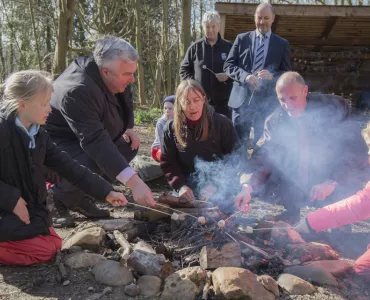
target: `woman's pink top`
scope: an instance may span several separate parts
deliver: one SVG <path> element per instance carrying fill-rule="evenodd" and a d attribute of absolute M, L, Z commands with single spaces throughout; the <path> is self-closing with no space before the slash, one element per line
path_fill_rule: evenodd
<path fill-rule="evenodd" d="M 307 216 L 308 221 L 311 227 L 317 232 L 333 228 L 337 228 L 344 225 L 353 223 L 364 220 L 370 217 L 370 182 L 368 182 L 365 188 L 359 191 L 352 196 L 331 205 L 326 206 L 311 213 Z"/>

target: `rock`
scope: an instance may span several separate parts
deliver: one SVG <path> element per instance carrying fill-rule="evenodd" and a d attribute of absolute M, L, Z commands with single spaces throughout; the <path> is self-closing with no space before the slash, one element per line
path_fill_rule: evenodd
<path fill-rule="evenodd" d="M 277 283 L 271 276 L 267 275 L 257 276 L 258 283 L 259 281 L 265 288 L 267 290 L 271 292 L 277 297 L 281 296 L 280 295 L 279 288 Z"/>
<path fill-rule="evenodd" d="M 307 281 L 311 282 L 315 284 L 323 285 L 338 286 L 338 284 L 334 276 L 327 270 L 323 268 L 318 268 L 315 266 L 304 265 L 306 266 L 296 266 L 288 267 L 284 269 L 284 272 L 287 273 L 297 276 Z"/>
<path fill-rule="evenodd" d="M 289 294 L 294 295 L 308 295 L 312 294 L 316 292 L 316 288 L 310 283 L 296 276 L 289 274 L 282 274 L 278 277 L 278 281 L 279 286 L 286 290 Z"/>
<path fill-rule="evenodd" d="M 204 269 L 215 269 L 219 267 L 241 267 L 241 253 L 240 244 L 232 242 L 226 244 L 221 247 L 217 247 L 205 246 L 201 249 L 199 261 L 200 261 L 200 266 Z"/>
<path fill-rule="evenodd" d="M 136 271 L 140 275 L 150 275 L 157 276 L 163 279 L 170 275 L 170 274 L 174 273 L 174 269 L 171 263 L 167 261 L 164 255 L 160 254 L 156 254 L 150 253 L 140 250 L 134 250 L 127 261 L 127 265 L 132 269 Z"/>
<path fill-rule="evenodd" d="M 112 288 L 110 287 L 106 287 L 103 291 L 102 293 L 95 293 L 86 299 L 87 300 L 97 300 L 99 299 L 106 294 L 108 294 L 112 293 Z"/>
<path fill-rule="evenodd" d="M 293 261 L 294 259 L 298 259 L 302 262 L 310 261 L 315 260 L 338 260 L 339 256 L 337 252 L 332 249 L 329 245 L 319 243 L 311 242 L 313 243 L 295 244 L 287 244 L 284 250 L 289 254 L 287 258 L 288 260 Z"/>
<path fill-rule="evenodd" d="M 68 280 L 64 280 L 66 281 L 63 281 L 62 285 L 65 286 L 69 285 L 70 283 L 70 281 Z"/>
<path fill-rule="evenodd" d="M 142 276 L 138 279 L 137 284 L 140 287 L 141 291 L 141 295 L 145 297 L 154 297 L 159 294 L 161 289 L 162 281 L 159 277 L 149 275 L 146 275 Z"/>
<path fill-rule="evenodd" d="M 80 246 L 73 246 L 68 249 L 68 253 L 75 253 L 79 252 L 83 250 Z"/>
<path fill-rule="evenodd" d="M 98 264 L 93 268 L 92 272 L 94 275 L 97 282 L 104 284 L 114 286 L 120 286 L 127 285 L 133 282 L 134 278 L 131 272 L 127 267 L 123 266 L 118 262 L 110 260 L 106 260 Z"/>
<path fill-rule="evenodd" d="M 142 155 L 136 155 L 134 159 L 130 162 L 130 166 L 137 172 L 141 179 L 145 182 L 151 181 L 155 179 L 159 178 L 163 176 L 163 173 L 158 162 L 155 161 L 150 157 Z"/>
<path fill-rule="evenodd" d="M 132 283 L 133 284 L 130 284 L 126 286 L 125 285 L 124 292 L 125 294 L 131 297 L 135 297 L 141 294 L 141 290 L 140 287 Z"/>
<path fill-rule="evenodd" d="M 85 300 L 96 300 L 100 299 L 103 295 L 102 293 L 94 293 L 94 294 L 90 296 Z"/>
<path fill-rule="evenodd" d="M 75 234 L 66 241 L 63 246 L 63 249 L 68 249 L 72 247 L 73 246 L 79 246 L 85 249 L 96 250 L 98 249 L 105 236 L 105 230 L 99 227 L 90 227 Z"/>
<path fill-rule="evenodd" d="M 256 275 L 248 270 L 242 268 L 228 267 L 222 267 L 215 270 L 212 275 L 213 286 L 216 297 L 224 299 L 238 299 L 261 300 L 259 299 L 268 300 L 275 300 L 275 295 L 266 289 L 262 284 L 258 282 Z"/>
<path fill-rule="evenodd" d="M 301 244 L 305 242 L 302 238 L 299 233 L 293 230 L 289 224 L 282 221 L 279 221 L 274 224 L 273 228 L 285 228 L 282 230 L 272 230 L 271 233 L 271 237 L 274 241 L 277 247 L 281 248 L 288 244 Z"/>
<path fill-rule="evenodd" d="M 96 221 L 93 223 L 107 231 L 115 231 L 113 230 L 125 231 L 130 229 L 134 227 L 133 223 L 132 225 L 132 220 L 124 218 L 119 218 L 121 219 L 116 219 L 102 220 Z"/>
<path fill-rule="evenodd" d="M 198 286 L 205 280 L 207 275 L 207 271 L 198 266 L 194 266 L 196 267 L 190 267 L 180 270 L 176 272 L 180 277 L 182 279 L 188 279 L 195 283 Z"/>
<path fill-rule="evenodd" d="M 95 253 L 77 252 L 78 253 L 73 253 L 66 256 L 65 260 L 65 264 L 71 268 L 75 269 L 78 268 L 84 268 L 93 267 L 97 264 L 101 262 L 106 260 L 106 258 L 101 255 Z"/>
<path fill-rule="evenodd" d="M 95 291 L 93 287 L 90 286 L 88 289 L 89 292 L 94 292 Z"/>
<path fill-rule="evenodd" d="M 163 291 L 160 300 L 195 300 L 200 291 L 199 287 L 187 277 L 183 278 L 176 272 L 175 273 L 167 277 L 165 280 L 164 290 Z"/>
<path fill-rule="evenodd" d="M 136 243 L 133 249 L 136 250 L 142 250 L 142 251 L 154 254 L 156 254 L 156 252 L 152 247 L 151 245 L 150 245 L 146 242 L 142 240 L 141 240 L 137 243 Z"/>
<path fill-rule="evenodd" d="M 111 294 L 113 291 L 111 287 L 107 287 L 105 288 L 104 288 L 103 292 L 104 296 L 106 294 Z"/>
<path fill-rule="evenodd" d="M 348 261 L 344 260 L 321 260 L 319 261 L 314 261 L 305 263 L 304 265 L 307 266 L 318 268 L 323 268 L 330 272 L 333 276 L 337 277 L 342 275 L 352 268 L 352 267 Z"/>

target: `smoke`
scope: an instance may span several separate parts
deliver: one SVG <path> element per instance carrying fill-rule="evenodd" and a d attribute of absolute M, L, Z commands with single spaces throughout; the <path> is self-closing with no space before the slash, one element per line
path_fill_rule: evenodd
<path fill-rule="evenodd" d="M 212 162 L 205 161 L 199 158 L 195 159 L 195 173 L 194 178 L 199 191 L 204 187 L 210 184 L 217 188 L 217 192 L 210 200 L 227 209 L 233 209 L 235 195 L 241 190 L 239 179 L 241 173 L 259 174 L 259 178 L 265 179 L 261 184 L 261 189 L 255 189 L 261 200 L 275 198 L 275 202 L 281 204 L 288 210 L 310 205 L 310 193 L 312 186 L 332 180 L 339 182 L 332 195 L 328 196 L 327 201 L 316 201 L 315 205 L 322 206 L 338 201 L 353 194 L 358 190 L 362 188 L 368 179 L 366 170 L 367 152 L 367 147 L 361 135 L 360 121 L 350 114 L 349 108 L 339 97 L 317 94 L 313 96 L 315 100 L 308 100 L 307 108 L 303 116 L 297 119 L 288 116 L 283 110 L 271 120 L 270 127 L 261 140 L 251 159 L 246 162 L 244 147 L 222 158 L 219 158 Z"/>
<path fill-rule="evenodd" d="M 244 169 L 245 163 L 245 158 L 240 150 L 236 150 L 236 151 L 221 158 L 220 157 L 211 162 L 205 161 L 198 157 L 195 160 L 195 170 L 194 179 L 196 183 L 198 194 L 206 185 L 211 185 L 217 188 L 217 191 L 215 195 L 211 197 L 210 201 L 220 206 L 220 208 L 226 212 L 234 210 L 234 198 L 240 191 L 240 185 L 239 181 L 240 177 L 240 172 Z"/>

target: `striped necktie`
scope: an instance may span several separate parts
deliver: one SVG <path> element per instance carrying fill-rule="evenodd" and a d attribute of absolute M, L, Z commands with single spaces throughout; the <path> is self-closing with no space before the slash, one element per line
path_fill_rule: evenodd
<path fill-rule="evenodd" d="M 262 70 L 263 66 L 264 58 L 264 52 L 265 40 L 267 36 L 265 34 L 261 34 L 259 40 L 259 44 L 257 48 L 256 53 L 255 59 L 254 66 L 252 73 L 255 73 L 261 70 Z"/>

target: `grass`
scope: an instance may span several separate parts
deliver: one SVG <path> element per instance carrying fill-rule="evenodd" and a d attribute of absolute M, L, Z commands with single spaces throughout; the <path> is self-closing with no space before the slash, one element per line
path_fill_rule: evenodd
<path fill-rule="evenodd" d="M 144 109 L 140 108 L 135 110 L 135 124 L 146 124 L 149 126 L 154 126 L 159 118 L 162 116 L 162 110 L 158 108 L 146 109 Z"/>

